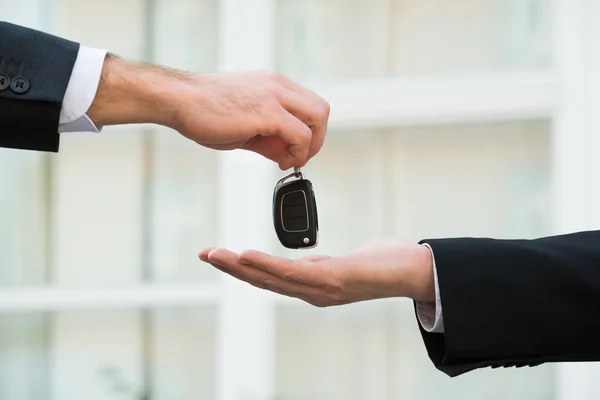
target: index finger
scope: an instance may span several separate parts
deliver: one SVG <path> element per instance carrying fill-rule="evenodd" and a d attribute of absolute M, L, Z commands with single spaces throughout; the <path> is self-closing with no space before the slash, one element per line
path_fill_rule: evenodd
<path fill-rule="evenodd" d="M 328 257 L 314 258 L 314 262 L 309 259 L 291 260 L 282 257 L 274 256 L 255 250 L 249 250 L 242 252 L 239 256 L 239 262 L 260 269 L 287 280 L 305 284 L 313 286 L 317 286 L 326 279 L 327 272 L 318 261 L 328 259 Z"/>
<path fill-rule="evenodd" d="M 313 130 L 313 135 L 307 160 L 311 159 L 315 155 L 319 152 L 324 143 L 325 138 L 327 131 L 331 108 L 329 103 L 320 96 L 311 90 L 287 78 L 284 83 L 287 88 L 304 96 L 313 104 L 313 107 L 317 109 L 317 117 L 311 125 L 311 130 Z"/>
<path fill-rule="evenodd" d="M 276 133 L 281 137 L 281 139 L 289 145 L 289 149 L 286 155 L 283 156 L 279 162 L 279 166 L 282 170 L 286 170 L 294 166 L 299 167 L 303 166 L 306 162 L 310 150 L 310 146 L 312 139 L 312 132 L 310 128 L 294 115 L 290 113 L 282 106 L 282 111 L 278 128 Z"/>

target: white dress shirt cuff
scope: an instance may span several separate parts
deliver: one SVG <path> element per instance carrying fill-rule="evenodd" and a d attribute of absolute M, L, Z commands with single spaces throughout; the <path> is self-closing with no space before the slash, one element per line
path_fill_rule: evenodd
<path fill-rule="evenodd" d="M 416 305 L 417 313 L 419 321 L 424 330 L 431 333 L 443 333 L 444 331 L 442 307 L 435 259 L 433 251 L 429 245 L 423 244 L 424 246 L 428 247 L 432 255 L 435 290 L 435 303 L 423 302 L 417 302 Z"/>
<path fill-rule="evenodd" d="M 83 46 L 80 46 L 76 61 L 67 87 L 61 110 L 59 124 L 59 133 L 66 132 L 93 132 L 97 133 L 101 131 L 103 127 L 98 127 L 87 117 L 86 113 L 89 109 L 96 95 L 107 51 Z"/>

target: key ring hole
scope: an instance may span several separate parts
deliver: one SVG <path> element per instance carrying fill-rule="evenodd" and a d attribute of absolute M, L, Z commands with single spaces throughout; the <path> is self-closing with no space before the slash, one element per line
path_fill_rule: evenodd
<path fill-rule="evenodd" d="M 280 187 L 283 183 L 289 179 L 294 177 L 300 179 L 300 180 L 304 180 L 305 178 L 304 174 L 301 172 L 299 168 L 294 168 L 294 172 L 280 179 L 276 184 L 276 188 Z"/>

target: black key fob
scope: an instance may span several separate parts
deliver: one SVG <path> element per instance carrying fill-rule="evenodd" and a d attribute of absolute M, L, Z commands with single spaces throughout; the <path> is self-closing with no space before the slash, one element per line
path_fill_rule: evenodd
<path fill-rule="evenodd" d="M 275 230 L 279 240 L 284 247 L 292 249 L 304 249 L 317 247 L 318 242 L 318 222 L 316 202 L 312 184 L 297 168 L 293 173 L 279 180 L 276 184 L 273 196 L 273 218 Z M 297 179 L 288 181 L 291 177 Z"/>

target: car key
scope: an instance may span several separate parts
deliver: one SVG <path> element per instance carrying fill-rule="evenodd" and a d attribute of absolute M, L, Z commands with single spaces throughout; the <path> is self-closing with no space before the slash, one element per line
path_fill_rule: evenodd
<path fill-rule="evenodd" d="M 275 230 L 279 240 L 284 247 L 294 249 L 304 249 L 317 247 L 318 241 L 318 222 L 316 201 L 312 184 L 297 167 L 293 173 L 279 180 L 276 184 L 273 196 L 273 218 Z M 295 177 L 299 179 L 288 181 L 288 180 Z"/>

